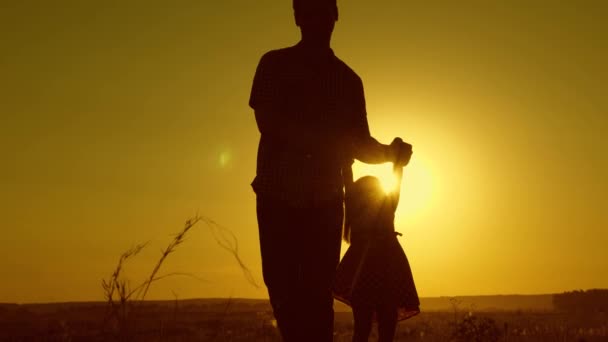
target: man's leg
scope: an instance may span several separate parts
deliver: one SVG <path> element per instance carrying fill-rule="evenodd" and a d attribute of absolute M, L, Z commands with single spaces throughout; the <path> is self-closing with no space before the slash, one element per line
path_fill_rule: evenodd
<path fill-rule="evenodd" d="M 298 326 L 304 324 L 298 303 L 300 294 L 298 290 L 299 286 L 301 252 L 298 241 L 298 233 L 295 229 L 294 224 L 298 210 L 285 205 L 280 201 L 257 197 L 257 213 L 263 276 L 269 295 L 275 318 L 284 341 L 288 342 L 299 341 L 301 335 Z"/>
<path fill-rule="evenodd" d="M 336 269 L 339 262 L 343 214 L 342 201 L 336 201 L 319 208 L 313 208 L 301 218 L 301 222 L 307 222 L 298 235 L 303 243 L 302 278 L 302 308 L 304 316 L 303 329 L 303 341 L 329 342 L 333 341 L 333 328 L 334 318 L 332 288 Z"/>

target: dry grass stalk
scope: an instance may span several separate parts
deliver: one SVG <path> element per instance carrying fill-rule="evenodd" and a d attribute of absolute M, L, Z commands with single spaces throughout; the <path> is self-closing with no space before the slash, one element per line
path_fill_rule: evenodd
<path fill-rule="evenodd" d="M 123 253 L 120 257 L 117 265 L 109 280 L 102 279 L 102 286 L 106 300 L 109 304 L 110 310 L 103 322 L 103 329 L 105 330 L 106 325 L 110 319 L 115 318 L 119 331 L 124 331 L 128 328 L 126 324 L 128 313 L 129 315 L 129 302 L 130 294 L 127 293 L 128 283 L 127 281 L 121 279 L 121 273 L 127 260 L 139 254 L 148 243 L 143 244 L 139 244 Z M 120 304 L 116 304 L 115 296 L 117 296 Z"/>
<path fill-rule="evenodd" d="M 128 250 L 122 254 L 114 271 L 108 280 L 102 279 L 102 286 L 105 297 L 110 307 L 110 311 L 103 323 L 104 329 L 109 320 L 114 319 L 117 325 L 118 335 L 118 340 L 129 340 L 130 332 L 134 330 L 134 322 L 129 321 L 129 316 L 133 314 L 136 308 L 133 304 L 134 300 L 142 304 L 153 282 L 172 276 L 188 276 L 199 280 L 203 280 L 190 273 L 174 272 L 159 276 L 158 274 L 162 265 L 168 256 L 175 251 L 177 247 L 183 243 L 186 235 L 199 221 L 203 221 L 210 229 L 214 238 L 218 245 L 233 255 L 248 282 L 255 287 L 260 288 L 251 272 L 239 256 L 238 247 L 238 241 L 235 235 L 228 229 L 207 218 L 196 215 L 194 218 L 187 220 L 183 229 L 174 238 L 165 249 L 161 251 L 161 256 L 146 280 L 131 290 L 130 282 L 121 278 L 124 264 L 130 259 L 140 253 L 142 249 L 146 247 L 148 243 L 138 245 Z"/>
<path fill-rule="evenodd" d="M 144 300 L 148 292 L 150 285 L 155 281 L 159 280 L 168 276 L 177 275 L 189 275 L 191 274 L 179 273 L 174 273 L 159 277 L 156 276 L 162 265 L 165 260 L 169 254 L 173 253 L 178 246 L 183 243 L 185 235 L 195 224 L 202 219 L 198 215 L 191 219 L 187 220 L 183 230 L 175 236 L 174 240 L 163 250 L 161 256 L 159 260 L 152 271 L 147 281 L 144 282 L 143 293 L 140 298 L 140 302 Z"/>
<path fill-rule="evenodd" d="M 253 286 L 257 288 L 260 288 L 252 274 L 252 273 L 242 260 L 239 255 L 238 245 L 238 241 L 236 237 L 232 231 L 220 225 L 214 221 L 205 217 L 200 219 L 209 226 L 211 230 L 212 234 L 218 245 L 233 255 L 248 282 Z"/>

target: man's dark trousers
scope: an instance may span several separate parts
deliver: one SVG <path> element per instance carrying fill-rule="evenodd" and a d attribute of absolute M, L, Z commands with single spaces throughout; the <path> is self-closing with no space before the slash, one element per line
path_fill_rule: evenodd
<path fill-rule="evenodd" d="M 315 205 L 304 207 L 291 206 L 282 201 L 258 195 L 257 200 L 257 213 L 264 282 L 268 289 L 270 300 L 279 329 L 285 342 L 329 342 L 333 340 L 333 325 L 334 319 L 332 286 L 336 268 L 340 258 L 341 235 L 344 209 L 342 199 L 338 198 Z"/>

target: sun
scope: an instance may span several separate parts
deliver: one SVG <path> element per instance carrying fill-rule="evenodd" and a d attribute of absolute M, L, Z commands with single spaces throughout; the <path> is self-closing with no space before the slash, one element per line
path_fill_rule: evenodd
<path fill-rule="evenodd" d="M 398 182 L 397 178 L 394 172 L 392 163 L 389 163 L 377 165 L 372 165 L 356 162 L 353 166 L 353 172 L 355 180 L 361 177 L 368 175 L 376 177 L 380 182 L 383 189 L 386 193 L 390 193 L 397 190 Z"/>
<path fill-rule="evenodd" d="M 379 170 L 378 171 L 375 176 L 378 178 L 385 193 L 391 193 L 398 190 L 398 180 L 391 164 L 390 167 L 384 167 Z"/>
<path fill-rule="evenodd" d="M 404 168 L 402 181 L 400 189 L 397 178 L 393 170 L 393 163 L 388 163 L 373 165 L 366 164 L 356 161 L 353 165 L 353 174 L 355 180 L 363 176 L 368 175 L 374 176 L 378 178 L 384 191 L 388 193 L 396 191 L 401 191 L 399 208 L 408 211 L 409 213 L 422 211 L 431 208 L 434 189 L 433 178 L 431 170 L 424 161 L 420 158 L 411 160 L 409 165 Z"/>

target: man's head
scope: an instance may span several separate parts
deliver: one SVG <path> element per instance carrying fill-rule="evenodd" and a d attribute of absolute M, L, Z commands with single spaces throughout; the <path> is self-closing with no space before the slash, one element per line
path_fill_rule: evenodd
<path fill-rule="evenodd" d="M 301 29 L 303 36 L 315 40 L 329 40 L 333 31 L 335 23 L 338 19 L 338 10 L 336 0 L 293 0 L 294 13 L 296 24 Z"/>

